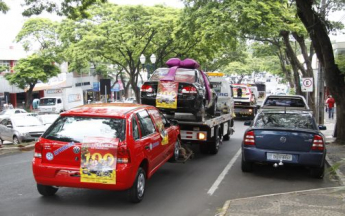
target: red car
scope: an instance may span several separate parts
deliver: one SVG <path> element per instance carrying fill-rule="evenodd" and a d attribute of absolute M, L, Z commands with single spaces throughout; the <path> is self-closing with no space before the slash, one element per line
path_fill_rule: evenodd
<path fill-rule="evenodd" d="M 55 194 L 59 187 L 68 187 L 113 190 L 128 190 L 129 199 L 133 202 L 140 202 L 144 196 L 146 179 L 150 178 L 167 160 L 175 161 L 179 158 L 180 136 L 179 127 L 172 122 L 167 120 L 154 106 L 124 103 L 115 104 L 91 104 L 75 108 L 62 114 L 42 136 L 35 145 L 35 151 L 33 161 L 33 172 L 37 185 L 38 192 L 44 196 L 51 196 Z"/>

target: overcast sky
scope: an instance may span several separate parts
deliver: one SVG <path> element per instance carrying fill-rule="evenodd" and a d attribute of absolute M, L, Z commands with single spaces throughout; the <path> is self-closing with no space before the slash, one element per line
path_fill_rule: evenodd
<path fill-rule="evenodd" d="M 17 44 L 13 42 L 16 36 L 24 23 L 28 18 L 24 18 L 21 14 L 23 10 L 20 4 L 24 1 L 22 0 L 3 0 L 10 6 L 10 11 L 5 14 L 0 13 L 0 49 L 7 48 L 11 45 L 14 45 L 15 48 L 21 48 L 21 45 Z M 129 4 L 134 5 L 141 4 L 145 5 L 152 6 L 156 4 L 164 4 L 167 6 L 182 8 L 184 4 L 179 0 L 126 0 L 128 1 L 120 0 L 108 0 L 111 2 L 119 4 Z M 341 12 L 332 15 L 330 19 L 338 21 L 343 18 L 343 23 L 345 23 L 345 12 Z M 45 13 L 39 16 L 42 17 L 46 17 L 55 20 L 63 19 L 55 15 L 47 14 L 49 13 Z M 332 39 L 336 39 L 339 41 L 345 41 L 345 35 L 339 35 L 335 37 L 332 36 Z"/>

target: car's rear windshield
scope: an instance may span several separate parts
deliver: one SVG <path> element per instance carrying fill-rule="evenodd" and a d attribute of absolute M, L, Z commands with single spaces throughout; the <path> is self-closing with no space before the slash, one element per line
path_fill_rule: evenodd
<path fill-rule="evenodd" d="M 266 106 L 274 106 L 291 107 L 305 107 L 305 102 L 300 98 L 267 98 L 267 99 L 264 104 Z"/>
<path fill-rule="evenodd" d="M 196 70 L 190 69 L 177 68 L 174 81 L 178 82 L 182 82 L 193 83 L 196 81 Z M 169 69 L 171 68 L 160 68 L 156 70 L 152 76 L 151 75 L 150 81 L 158 81 L 165 77 L 169 72 Z"/>
<path fill-rule="evenodd" d="M 255 127 L 262 128 L 273 128 L 271 127 L 278 128 L 301 129 L 315 129 L 316 127 L 312 118 L 309 114 L 293 113 L 260 113 L 255 123 L 254 124 Z"/>
<path fill-rule="evenodd" d="M 65 116 L 60 118 L 44 133 L 42 137 L 47 139 L 61 141 L 70 142 L 74 141 L 75 142 L 82 143 L 85 137 L 90 137 L 113 138 L 119 138 L 122 142 L 125 138 L 125 119 L 109 118 L 80 117 Z"/>

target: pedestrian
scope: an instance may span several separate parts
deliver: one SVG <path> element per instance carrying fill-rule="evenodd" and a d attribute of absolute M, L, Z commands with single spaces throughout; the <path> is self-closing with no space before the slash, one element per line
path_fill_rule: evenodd
<path fill-rule="evenodd" d="M 329 95 L 327 101 L 326 99 L 326 103 L 328 107 L 329 120 L 330 119 L 334 119 L 334 109 L 335 101 L 333 97 L 331 96 L 333 95 Z"/>

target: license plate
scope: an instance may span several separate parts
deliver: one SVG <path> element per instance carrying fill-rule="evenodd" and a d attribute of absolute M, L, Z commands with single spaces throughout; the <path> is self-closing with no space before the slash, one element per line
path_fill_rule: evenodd
<path fill-rule="evenodd" d="M 270 160 L 288 161 L 292 161 L 292 155 L 290 154 L 283 154 L 271 153 L 267 153 L 267 159 Z"/>

